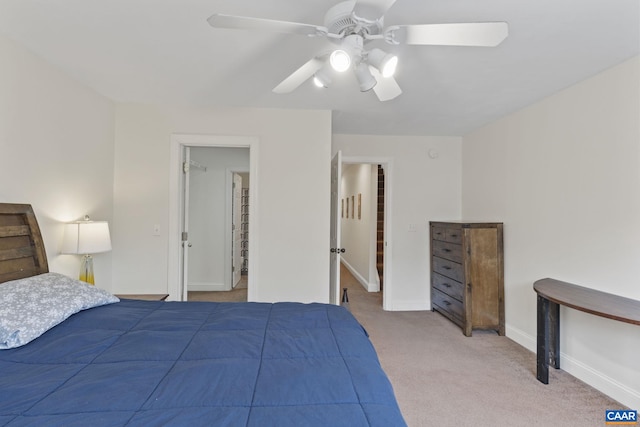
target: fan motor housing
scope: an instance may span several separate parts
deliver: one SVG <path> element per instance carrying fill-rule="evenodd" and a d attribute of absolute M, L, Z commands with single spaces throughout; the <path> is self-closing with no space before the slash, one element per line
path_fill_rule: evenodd
<path fill-rule="evenodd" d="M 354 0 L 348 0 L 337 4 L 328 10 L 325 16 L 324 23 L 329 33 L 341 35 L 343 37 L 354 34 L 358 34 L 366 38 L 365 35 L 380 34 L 383 28 L 383 17 L 373 22 L 359 20 L 352 14 L 356 1 Z"/>

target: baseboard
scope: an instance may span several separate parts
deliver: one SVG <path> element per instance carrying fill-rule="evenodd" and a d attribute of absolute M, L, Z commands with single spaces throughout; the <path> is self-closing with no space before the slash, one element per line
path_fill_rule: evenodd
<path fill-rule="evenodd" d="M 392 301 L 394 302 L 389 302 L 385 305 L 384 310 L 389 311 L 431 311 L 431 306 L 425 302 L 417 301 Z"/>
<path fill-rule="evenodd" d="M 626 406 L 633 409 L 640 408 L 640 391 L 634 390 L 627 386 L 575 359 L 561 352 L 561 361 L 560 363 L 561 369 L 595 388 Z"/>
<path fill-rule="evenodd" d="M 350 272 L 363 287 L 363 288 L 369 292 L 379 292 L 379 285 L 374 283 L 370 283 L 354 268 L 345 260 L 341 258 L 341 262 Z"/>
<path fill-rule="evenodd" d="M 531 335 L 526 333 L 518 328 L 513 327 L 507 324 L 505 326 L 505 333 L 507 337 L 534 353 L 537 351 L 537 342 L 535 337 Z"/>
<path fill-rule="evenodd" d="M 228 287 L 222 283 L 200 282 L 191 282 L 188 286 L 188 291 L 229 291 Z"/>
<path fill-rule="evenodd" d="M 560 363 L 561 369 L 628 407 L 633 409 L 640 408 L 640 391 L 631 389 L 631 388 L 598 371 L 561 351 L 560 354 Z M 537 350 L 537 341 L 535 337 L 517 328 L 506 325 L 506 336 L 531 351 L 535 354 Z"/>

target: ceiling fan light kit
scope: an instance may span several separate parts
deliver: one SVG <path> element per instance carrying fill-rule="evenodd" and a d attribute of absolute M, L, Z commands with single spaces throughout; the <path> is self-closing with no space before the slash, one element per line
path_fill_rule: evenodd
<path fill-rule="evenodd" d="M 360 91 L 364 92 L 368 91 L 372 89 L 377 85 L 377 81 L 370 71 L 369 67 L 366 63 L 362 62 L 355 68 L 355 74 L 359 84 Z"/>
<path fill-rule="evenodd" d="M 313 78 L 313 81 L 316 86 L 320 88 L 325 88 L 329 87 L 332 81 L 331 75 L 329 70 L 326 64 L 321 69 L 316 72 Z"/>
<path fill-rule="evenodd" d="M 373 48 L 368 54 L 368 62 L 380 71 L 383 77 L 387 78 L 393 76 L 395 72 L 398 62 L 398 58 L 394 54 L 387 53 L 378 48 Z"/>
<path fill-rule="evenodd" d="M 345 50 L 341 49 L 335 49 L 330 55 L 329 60 L 332 67 L 335 71 L 339 72 L 343 72 L 347 70 L 351 67 L 351 57 Z"/>
<path fill-rule="evenodd" d="M 311 77 L 316 86 L 327 88 L 331 83 L 331 76 L 327 66 L 338 72 L 344 72 L 352 68 L 361 91 L 365 92 L 373 89 L 380 102 L 390 100 L 400 95 L 402 91 L 393 77 L 399 60 L 397 56 L 376 47 L 365 51 L 365 44 L 377 41 L 383 41 L 393 46 L 401 44 L 415 45 L 470 46 L 496 47 L 508 36 L 508 23 L 502 22 L 403 25 L 384 27 L 384 15 L 388 9 L 392 7 L 396 0 L 347 0 L 339 3 L 329 9 L 325 16 L 324 26 L 241 16 L 215 14 L 208 18 L 208 23 L 215 28 L 262 30 L 315 37 L 324 37 L 339 46 L 328 55 L 317 56 L 308 61 L 290 75 L 272 90 L 276 93 L 290 93 Z"/>

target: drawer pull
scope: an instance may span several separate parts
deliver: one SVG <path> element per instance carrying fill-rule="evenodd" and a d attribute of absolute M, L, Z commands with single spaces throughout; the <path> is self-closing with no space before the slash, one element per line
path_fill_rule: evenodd
<path fill-rule="evenodd" d="M 455 238 L 459 236 L 456 234 L 451 234 L 451 237 Z"/>
<path fill-rule="evenodd" d="M 443 248 L 442 251 L 446 253 L 452 252 L 451 251 L 451 250 L 447 248 Z"/>
<path fill-rule="evenodd" d="M 444 300 L 443 303 L 448 306 L 449 306 L 452 304 L 448 301 Z"/>
<path fill-rule="evenodd" d="M 444 286 L 448 288 L 451 288 L 451 285 L 447 283 L 443 283 L 443 287 Z"/>
<path fill-rule="evenodd" d="M 443 269 L 447 270 L 451 270 L 451 267 L 449 266 L 443 266 Z"/>

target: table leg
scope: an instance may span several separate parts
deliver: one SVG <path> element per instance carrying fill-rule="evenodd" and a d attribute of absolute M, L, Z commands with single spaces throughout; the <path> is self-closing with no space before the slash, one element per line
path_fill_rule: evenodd
<path fill-rule="evenodd" d="M 544 384 L 548 384 L 548 380 L 549 364 L 556 369 L 560 369 L 560 313 L 558 304 L 550 301 L 538 294 L 537 301 L 537 379 Z"/>
<path fill-rule="evenodd" d="M 549 301 L 549 311 L 548 309 L 549 323 L 548 327 L 550 335 L 548 360 L 550 365 L 556 369 L 560 369 L 560 317 L 559 304 Z"/>
<path fill-rule="evenodd" d="M 537 379 L 544 384 L 548 384 L 549 348 L 549 343 L 550 339 L 549 334 L 549 300 L 538 295 L 537 298 Z"/>

